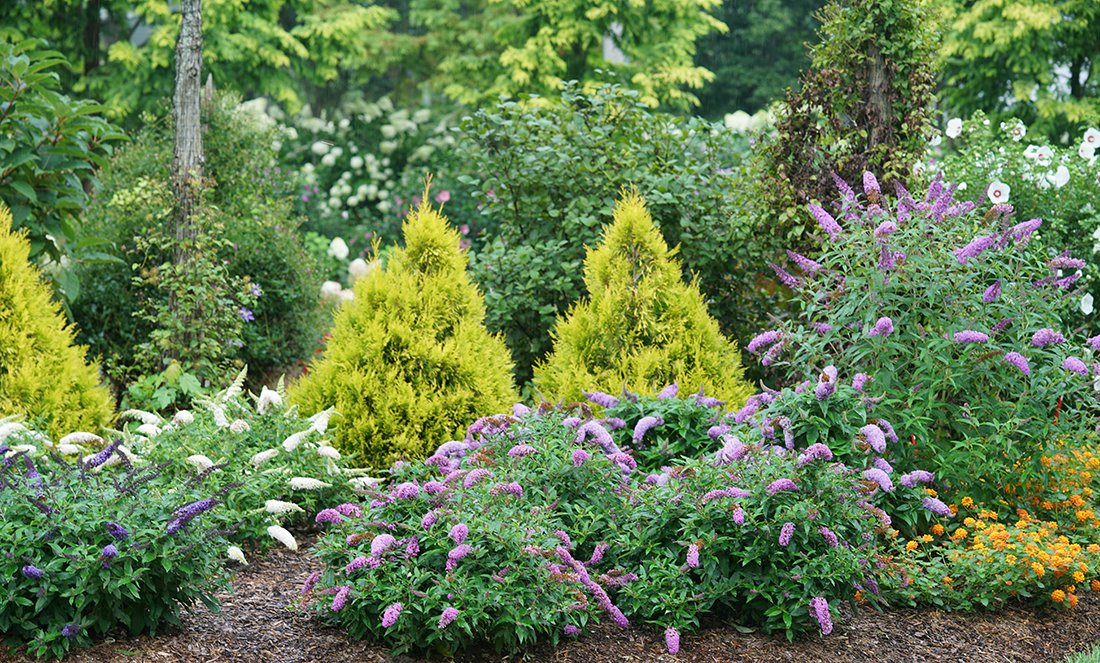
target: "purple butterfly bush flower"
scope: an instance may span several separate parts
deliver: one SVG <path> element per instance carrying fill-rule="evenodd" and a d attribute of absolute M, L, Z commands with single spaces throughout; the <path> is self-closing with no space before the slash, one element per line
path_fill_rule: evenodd
<path fill-rule="evenodd" d="M 839 544 L 839 540 L 835 533 L 825 526 L 821 526 L 817 529 L 830 548 L 836 548 Z"/>
<path fill-rule="evenodd" d="M 831 324 L 822 322 L 815 322 L 811 324 L 811 328 L 818 333 L 825 334 L 832 330 L 833 326 Z"/>
<path fill-rule="evenodd" d="M 884 238 L 894 233 L 899 229 L 895 222 L 887 220 L 878 225 L 873 232 L 873 235 L 878 238 Z"/>
<path fill-rule="evenodd" d="M 655 397 L 659 400 L 664 400 L 674 398 L 677 396 L 679 389 L 678 383 L 672 383 L 663 388 Z"/>
<path fill-rule="evenodd" d="M 698 568 L 700 564 L 699 555 L 700 551 L 699 547 L 696 543 L 692 543 L 687 549 L 686 558 L 686 566 L 689 568 Z"/>
<path fill-rule="evenodd" d="M 1066 289 L 1073 285 L 1082 276 L 1082 272 L 1076 272 L 1074 273 L 1059 279 L 1055 280 L 1053 284 L 1057 288 Z"/>
<path fill-rule="evenodd" d="M 616 407 L 619 403 L 619 399 L 603 392 L 585 392 L 585 397 L 591 402 L 599 406 L 610 409 Z"/>
<path fill-rule="evenodd" d="M 809 606 L 811 615 L 815 618 L 820 627 L 822 635 L 829 635 L 833 629 L 833 625 L 827 600 L 823 597 L 819 596 L 811 599 Z"/>
<path fill-rule="evenodd" d="M 791 250 L 787 250 L 786 253 L 789 259 L 803 272 L 811 276 L 816 275 L 822 268 L 821 264 L 813 260 Z"/>
<path fill-rule="evenodd" d="M 665 630 L 665 641 L 667 650 L 669 654 L 674 656 L 677 655 L 680 649 L 680 633 L 676 628 L 670 627 Z"/>
<path fill-rule="evenodd" d="M 735 488 L 719 489 L 711 490 L 704 494 L 700 501 L 704 504 L 706 504 L 713 500 L 725 498 L 745 498 L 751 496 L 751 492 L 743 489 L 734 487 Z"/>
<path fill-rule="evenodd" d="M 529 407 L 521 403 L 514 403 L 512 410 L 513 416 L 518 417 L 524 416 L 530 414 L 531 410 Z"/>
<path fill-rule="evenodd" d="M 817 460 L 830 461 L 833 459 L 833 454 L 828 446 L 822 443 L 814 443 L 805 449 L 798 457 L 797 465 L 800 467 Z"/>
<path fill-rule="evenodd" d="M 68 623 L 63 627 L 62 632 L 63 637 L 70 639 L 74 638 L 79 634 L 82 629 L 82 625 L 75 623 Z"/>
<path fill-rule="evenodd" d="M 310 593 L 314 588 L 321 578 L 321 574 L 319 571 L 315 571 L 308 576 L 304 583 L 301 591 L 301 595 L 304 596 Z"/>
<path fill-rule="evenodd" d="M 874 174 L 866 170 L 863 174 L 863 186 L 865 193 L 869 198 L 873 195 L 880 195 L 881 191 L 880 186 Z"/>
<path fill-rule="evenodd" d="M 523 490 L 521 485 L 517 482 L 511 482 L 509 483 L 499 483 L 495 485 L 491 491 L 491 495 L 509 494 L 518 497 L 523 497 Z"/>
<path fill-rule="evenodd" d="M 852 387 L 857 391 L 862 391 L 868 382 L 873 381 L 873 377 L 864 373 L 858 373 L 853 379 Z"/>
<path fill-rule="evenodd" d="M 1087 339 L 1087 343 L 1090 348 L 1095 352 L 1100 352 L 1100 335 L 1096 335 Z"/>
<path fill-rule="evenodd" d="M 968 261 L 977 257 L 997 243 L 998 237 L 995 235 L 980 236 L 965 246 L 954 251 L 953 253 L 960 265 L 966 265 Z"/>
<path fill-rule="evenodd" d="M 809 208 L 815 219 L 831 240 L 835 241 L 842 233 L 842 229 L 832 215 L 818 205 L 810 203 Z"/>
<path fill-rule="evenodd" d="M 523 457 L 537 453 L 537 450 L 532 446 L 525 444 L 519 444 L 512 447 L 507 453 L 508 457 Z"/>
<path fill-rule="evenodd" d="M 582 424 L 581 418 L 574 416 L 563 419 L 562 424 L 565 428 L 575 429 Z"/>
<path fill-rule="evenodd" d="M 886 448 L 886 441 L 885 434 L 880 427 L 874 424 L 868 424 L 860 428 L 860 433 L 875 452 L 880 454 L 885 452 Z"/>
<path fill-rule="evenodd" d="M 990 335 L 995 335 L 1008 328 L 1015 320 L 1015 318 L 1005 318 L 994 324 L 990 331 Z"/>
<path fill-rule="evenodd" d="M 1078 358 L 1074 357 L 1067 357 L 1062 364 L 1063 368 L 1072 372 L 1085 376 L 1089 376 L 1089 370 L 1086 364 Z"/>
<path fill-rule="evenodd" d="M 746 348 L 748 352 L 755 354 L 779 341 L 782 337 L 782 333 L 778 330 L 770 330 L 761 333 L 751 339 Z"/>
<path fill-rule="evenodd" d="M 793 522 L 785 522 L 781 527 L 780 534 L 778 538 L 778 542 L 780 546 L 787 546 L 790 542 L 793 536 L 795 528 Z"/>
<path fill-rule="evenodd" d="M 453 607 L 446 607 L 443 611 L 439 619 L 437 626 L 439 630 L 444 630 L 459 616 L 459 610 Z"/>
<path fill-rule="evenodd" d="M 887 474 L 891 474 L 893 471 L 893 467 L 884 459 L 880 457 L 875 457 L 872 461 L 872 465 Z"/>
<path fill-rule="evenodd" d="M 586 566 L 594 566 L 599 564 L 602 560 L 606 552 L 610 547 L 608 543 L 602 542 L 595 547 L 590 559 L 586 562 Z"/>
<path fill-rule="evenodd" d="M 387 551 L 396 545 L 396 540 L 391 534 L 383 533 L 375 537 L 371 542 L 371 557 L 380 558 Z"/>
<path fill-rule="evenodd" d="M 619 626 L 623 628 L 629 628 L 629 621 L 618 607 L 614 605 L 604 589 L 592 579 L 584 565 L 572 557 L 567 548 L 559 546 L 555 551 L 558 557 L 576 573 L 581 583 L 597 601 L 598 604 L 603 611 L 611 616 L 612 620 Z"/>
<path fill-rule="evenodd" d="M 418 536 L 414 535 L 409 538 L 406 544 L 405 553 L 406 558 L 410 558 L 415 557 L 420 554 L 419 540 Z"/>
<path fill-rule="evenodd" d="M 899 483 L 904 487 L 911 488 L 919 484 L 931 483 L 934 479 L 934 474 L 925 470 L 915 470 L 905 474 L 899 479 Z"/>
<path fill-rule="evenodd" d="M 723 422 L 717 425 L 711 426 L 708 430 L 708 437 L 713 440 L 716 440 L 729 431 L 730 427 L 727 423 Z"/>
<path fill-rule="evenodd" d="M 637 423 L 634 430 L 632 438 L 634 445 L 640 444 L 646 433 L 652 429 L 664 423 L 663 418 L 655 416 L 647 416 L 640 419 Z"/>
<path fill-rule="evenodd" d="M 745 514 L 743 508 L 738 506 L 733 510 L 732 519 L 736 525 L 744 525 Z"/>
<path fill-rule="evenodd" d="M 336 506 L 335 509 L 340 514 L 350 518 L 357 518 L 362 516 L 362 509 L 360 505 L 352 503 L 343 503 Z"/>
<path fill-rule="evenodd" d="M 998 280 L 987 288 L 983 295 L 982 299 L 983 303 L 988 304 L 992 303 L 998 299 L 1002 292 L 1002 284 L 1001 280 Z"/>
<path fill-rule="evenodd" d="M 880 317 L 876 322 L 872 329 L 867 332 L 867 335 L 873 337 L 886 337 L 890 335 L 894 332 L 894 325 L 892 319 L 888 317 Z"/>
<path fill-rule="evenodd" d="M 339 612 L 345 607 L 351 590 L 350 586 L 345 585 L 338 587 L 331 606 L 331 610 L 334 612 Z"/>
<path fill-rule="evenodd" d="M 949 507 L 937 498 L 929 497 L 925 497 L 922 501 L 922 506 L 926 509 L 937 515 L 945 517 L 950 516 L 951 512 Z"/>
<path fill-rule="evenodd" d="M 723 465 L 742 459 L 748 451 L 748 447 L 741 442 L 736 436 L 723 436 L 723 446 L 716 455 L 716 464 Z"/>
<path fill-rule="evenodd" d="M 418 498 L 420 495 L 420 486 L 414 481 L 409 482 L 404 482 L 397 485 L 392 489 L 391 493 L 394 498 L 398 500 L 406 500 Z"/>
<path fill-rule="evenodd" d="M 396 623 L 402 611 L 403 607 L 400 602 L 396 602 L 386 608 L 383 614 L 381 622 L 383 628 L 390 628 Z"/>
<path fill-rule="evenodd" d="M 622 418 L 614 417 L 607 417 L 601 420 L 601 424 L 605 429 L 612 430 L 616 430 L 626 427 L 626 422 Z"/>
<path fill-rule="evenodd" d="M 761 365 L 766 366 L 770 366 L 774 363 L 785 348 L 787 342 L 781 341 L 771 346 L 761 359 Z"/>
<path fill-rule="evenodd" d="M 863 478 L 869 481 L 876 483 L 883 492 L 893 492 L 894 486 L 886 472 L 876 467 L 864 470 L 862 474 Z"/>
<path fill-rule="evenodd" d="M 475 468 L 466 475 L 463 480 L 463 488 L 471 488 L 484 478 L 492 476 L 493 473 L 489 470 L 484 468 Z"/>
<path fill-rule="evenodd" d="M 824 400 L 831 396 L 836 390 L 836 383 L 838 374 L 835 366 L 830 365 L 825 368 L 819 377 L 819 381 L 815 389 L 815 397 L 819 400 Z"/>
<path fill-rule="evenodd" d="M 43 570 L 33 565 L 26 565 L 21 568 L 21 574 L 28 579 L 35 580 L 41 579 L 46 574 Z"/>
<path fill-rule="evenodd" d="M 458 563 L 472 551 L 472 547 L 468 544 L 463 543 L 456 546 L 448 552 L 446 566 L 445 564 L 446 571 L 452 571 L 457 567 Z"/>
<path fill-rule="evenodd" d="M 1061 255 L 1051 260 L 1048 264 L 1053 269 L 1084 269 L 1088 264 L 1083 260 L 1071 257 L 1067 255 Z"/>
<path fill-rule="evenodd" d="M 579 635 L 581 632 L 580 628 L 572 624 L 569 624 L 564 627 L 563 632 L 566 636 L 570 636 L 571 637 Z"/>
<path fill-rule="evenodd" d="M 1018 248 L 1023 248 L 1027 246 L 1032 235 L 1042 224 L 1042 220 L 1037 218 L 1014 225 L 1008 232 L 1007 235 L 1016 240 Z"/>
<path fill-rule="evenodd" d="M 422 517 L 421 524 L 422 529 L 428 529 L 432 527 L 438 520 L 438 516 L 435 511 L 429 511 Z"/>
<path fill-rule="evenodd" d="M 772 269 L 780 283 L 792 289 L 797 288 L 800 284 L 799 280 L 781 267 L 773 262 L 767 262 L 768 266 Z"/>
<path fill-rule="evenodd" d="M 772 482 L 766 487 L 765 492 L 769 495 L 773 496 L 780 492 L 795 492 L 799 490 L 797 484 L 792 480 L 788 478 L 781 478 Z"/>
<path fill-rule="evenodd" d="M 166 527 L 168 534 L 173 535 L 177 533 L 182 529 L 193 519 L 199 515 L 213 508 L 218 502 L 218 500 L 209 498 L 193 502 L 179 509 L 173 513 L 173 518 Z"/>
<path fill-rule="evenodd" d="M 607 449 L 614 445 L 614 441 L 608 430 L 600 423 L 596 421 L 588 421 L 577 428 L 577 434 L 574 439 L 574 444 L 580 444 L 586 440 L 591 435 L 602 448 Z"/>
<path fill-rule="evenodd" d="M 102 465 L 109 460 L 121 444 L 121 440 L 115 440 L 102 450 L 84 462 L 84 466 L 89 469 L 93 469 Z"/>
<path fill-rule="evenodd" d="M 1036 347 L 1044 347 L 1048 345 L 1059 344 L 1065 343 L 1066 339 L 1062 334 L 1049 328 L 1042 328 L 1033 334 L 1031 344 Z"/>
<path fill-rule="evenodd" d="M 452 527 L 448 535 L 453 540 L 455 544 L 461 544 L 465 542 L 469 532 L 467 525 L 460 523 Z"/>
<path fill-rule="evenodd" d="M 880 427 L 884 431 L 887 442 L 892 443 L 897 443 L 899 440 L 898 436 L 890 423 L 882 419 L 875 419 L 874 423 Z"/>
<path fill-rule="evenodd" d="M 977 331 L 971 330 L 962 330 L 954 334 L 954 342 L 961 344 L 983 344 L 989 341 L 989 337 L 987 334 Z"/>
<path fill-rule="evenodd" d="M 316 523 L 323 523 L 338 524 L 342 522 L 344 518 L 335 508 L 328 508 L 321 511 L 316 515 L 315 520 Z"/>
<path fill-rule="evenodd" d="M 345 566 L 345 573 L 349 575 L 369 565 L 369 561 L 368 557 L 360 555 L 355 558 Z"/>
<path fill-rule="evenodd" d="M 106 522 L 106 530 L 111 537 L 117 540 L 122 540 L 128 538 L 129 534 L 128 530 L 121 525 L 113 522 Z"/>

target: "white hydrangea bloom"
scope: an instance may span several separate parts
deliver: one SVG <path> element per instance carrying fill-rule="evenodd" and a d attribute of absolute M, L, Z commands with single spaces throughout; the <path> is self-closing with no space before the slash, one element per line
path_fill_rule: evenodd
<path fill-rule="evenodd" d="M 321 287 L 321 298 L 324 300 L 335 300 L 339 299 L 342 288 L 340 283 L 333 281 L 325 281 Z"/>
<path fill-rule="evenodd" d="M 228 559 L 235 561 L 243 565 L 248 565 L 248 563 L 241 548 L 234 545 L 230 545 L 227 550 L 227 555 Z"/>
<path fill-rule="evenodd" d="M 268 535 L 275 539 L 292 551 L 297 551 L 298 545 L 292 534 L 285 529 L 276 525 L 267 527 L 267 531 Z"/>
<path fill-rule="evenodd" d="M 279 454 L 279 449 L 273 448 L 256 453 L 250 460 L 252 465 L 257 468 L 261 465 Z"/>
<path fill-rule="evenodd" d="M 174 416 L 172 422 L 178 425 L 188 425 L 194 422 L 194 416 L 189 410 L 179 410 Z"/>
<path fill-rule="evenodd" d="M 348 272 L 350 277 L 353 282 L 369 274 L 376 264 L 373 262 L 369 263 L 361 258 L 356 258 L 348 265 Z"/>
<path fill-rule="evenodd" d="M 345 241 L 339 237 L 334 237 L 331 241 L 327 252 L 329 256 L 336 258 L 338 260 L 345 260 L 351 251 Z"/>
<path fill-rule="evenodd" d="M 294 477 L 289 480 L 290 487 L 295 490 L 319 490 L 325 488 L 331 487 L 331 484 L 313 478 L 305 477 Z"/>
<path fill-rule="evenodd" d="M 320 141 L 315 141 L 311 146 L 311 150 L 315 155 L 320 156 L 324 155 L 329 151 L 329 146 L 327 143 Z"/>
<path fill-rule="evenodd" d="M 348 302 L 354 300 L 354 291 L 350 289 L 342 289 L 340 293 L 340 298 L 341 302 Z"/>
<path fill-rule="evenodd" d="M 213 466 L 214 462 L 206 456 L 201 454 L 196 454 L 187 457 L 186 461 L 195 467 L 198 471 L 203 471 Z"/>
<path fill-rule="evenodd" d="M 265 500 L 265 511 L 274 514 L 281 514 L 295 512 L 305 512 L 302 508 L 296 504 L 291 502 L 276 500 Z"/>

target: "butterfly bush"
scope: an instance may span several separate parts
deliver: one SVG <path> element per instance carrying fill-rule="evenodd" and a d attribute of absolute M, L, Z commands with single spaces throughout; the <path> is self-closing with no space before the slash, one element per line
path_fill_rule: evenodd
<path fill-rule="evenodd" d="M 991 497 L 1007 471 L 1038 477 L 1044 446 L 1059 437 L 1078 437 L 1095 426 L 1096 400 L 1092 386 L 1097 361 L 1092 344 L 1064 324 L 1061 316 L 1080 294 L 1080 285 L 1073 277 L 1081 261 L 1065 253 L 1050 254 L 1039 239 L 1040 219 L 1018 219 L 1010 205 L 958 201 L 956 187 L 936 178 L 926 193 L 915 195 L 901 188 L 892 200 L 873 187 L 862 195 L 838 196 L 840 203 L 811 211 L 818 217 L 828 214 L 842 230 L 826 222 L 824 240 L 812 271 L 793 266 L 799 281 L 792 289 L 802 305 L 800 315 L 758 336 L 755 353 L 763 361 L 778 347 L 770 362 L 775 381 L 813 391 L 827 402 L 835 385 L 829 371 L 856 374 L 863 397 L 879 411 L 890 413 L 891 430 L 864 427 L 862 437 L 900 473 L 932 471 L 939 486 L 971 490 L 975 498 Z M 831 415 L 814 425 L 832 430 Z"/>
<path fill-rule="evenodd" d="M 595 396 L 626 419 L 614 423 L 580 403 L 563 412 L 547 405 L 478 420 L 464 439 L 445 443 L 428 460 L 395 465 L 387 482 L 368 491 L 369 509 L 328 524 L 315 552 L 323 568 L 306 579 L 302 600 L 318 618 L 342 627 L 353 637 L 379 640 L 394 651 L 433 650 L 452 655 L 480 641 L 511 655 L 542 639 L 551 643 L 586 632 L 595 620 L 625 628 L 651 622 L 669 630 L 669 649 L 678 649 L 680 633 L 698 628 L 702 615 L 735 611 L 746 624 L 789 633 L 820 629 L 829 609 L 811 601 L 818 597 L 835 605 L 878 586 L 882 537 L 894 534 L 890 517 L 878 505 L 885 494 L 881 481 L 864 479 L 863 471 L 876 467 L 876 453 L 857 435 L 859 426 L 873 420 L 863 396 L 842 379 L 828 404 L 808 396 L 819 410 L 832 406 L 855 412 L 843 438 L 827 434 L 797 411 L 805 394 L 790 388 L 774 394 L 740 422 L 702 395 L 642 398 L 632 394 Z M 659 468 L 634 459 L 650 446 L 673 446 L 689 439 L 696 452 L 672 456 Z M 635 420 L 664 418 L 642 437 L 641 448 L 632 447 Z M 917 510 L 922 487 L 894 487 L 894 495 L 906 493 Z M 784 417 L 792 434 L 789 448 L 775 423 Z M 681 442 L 656 431 L 681 425 Z M 621 437 L 605 440 L 593 423 Z M 535 450 L 530 453 L 509 453 L 519 445 Z M 502 491 L 501 485 L 517 485 L 522 491 Z"/>
<path fill-rule="evenodd" d="M 158 465 L 135 465 L 122 444 L 114 442 L 97 454 L 63 453 L 49 438 L 29 432 L 4 436 L 0 444 L 0 539 L 5 545 L 0 561 L 0 628 L 7 644 L 39 657 L 62 657 L 73 648 L 86 646 L 121 626 L 131 633 L 155 632 L 165 623 L 178 623 L 181 608 L 201 604 L 216 608 L 215 593 L 229 585 L 223 564 L 229 530 L 221 528 L 217 514 L 232 497 L 232 485 L 217 489 L 200 475 L 189 481 L 172 480 L 174 472 L 189 472 L 181 458 Z"/>
<path fill-rule="evenodd" d="M 163 422 L 157 434 L 134 445 L 139 463 L 155 464 L 186 458 L 190 463 L 171 463 L 164 471 L 169 478 L 183 483 L 201 474 L 208 485 L 216 489 L 234 485 L 233 492 L 214 516 L 224 526 L 239 525 L 232 537 L 234 542 L 260 549 L 277 542 L 287 546 L 294 538 L 270 527 L 303 523 L 316 516 L 322 506 L 351 502 L 355 495 L 356 485 L 348 482 L 356 475 L 326 438 L 331 411 L 324 411 L 308 418 L 283 403 L 282 389 L 263 389 L 259 395 L 246 395 L 237 384 L 205 401 L 197 402 L 184 421 Z"/>

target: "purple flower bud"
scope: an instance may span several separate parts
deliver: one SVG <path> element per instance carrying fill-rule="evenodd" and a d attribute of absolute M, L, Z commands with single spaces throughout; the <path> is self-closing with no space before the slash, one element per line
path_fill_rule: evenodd
<path fill-rule="evenodd" d="M 864 373 L 858 373 L 853 379 L 853 388 L 857 391 L 862 391 L 868 382 L 873 381 L 873 377 Z"/>
<path fill-rule="evenodd" d="M 798 486 L 793 480 L 786 478 L 781 478 L 772 482 L 766 487 L 765 492 L 769 495 L 775 496 L 774 495 L 780 492 L 789 491 L 794 492 L 799 490 Z"/>
<path fill-rule="evenodd" d="M 797 288 L 800 284 L 799 280 L 781 267 L 773 262 L 769 262 L 768 266 L 772 269 L 780 283 L 790 288 Z"/>
<path fill-rule="evenodd" d="M 902 486 L 909 488 L 915 487 L 917 484 L 930 483 L 935 479 L 932 473 L 924 470 L 915 470 L 902 476 L 899 481 Z"/>
<path fill-rule="evenodd" d="M 873 235 L 878 238 L 882 238 L 894 233 L 898 230 L 897 223 L 888 220 L 883 222 L 873 231 Z"/>
<path fill-rule="evenodd" d="M 350 503 L 343 503 L 335 507 L 335 510 L 342 515 L 352 518 L 357 518 L 362 516 L 362 509 L 358 504 Z"/>
<path fill-rule="evenodd" d="M 318 570 L 309 575 L 304 583 L 301 591 L 301 595 L 304 596 L 310 593 L 314 588 L 321 578 L 321 574 Z"/>
<path fill-rule="evenodd" d="M 577 449 L 572 452 L 572 463 L 575 467 L 579 467 L 590 458 L 590 454 L 586 451 L 582 449 Z"/>
<path fill-rule="evenodd" d="M 129 535 L 128 530 L 123 526 L 113 522 L 108 522 L 106 525 L 107 532 L 113 539 L 120 540 L 126 539 Z"/>
<path fill-rule="evenodd" d="M 810 600 L 810 612 L 818 622 L 821 630 L 822 635 L 829 635 L 833 629 L 833 625 L 828 604 L 825 598 L 818 596 Z"/>
<path fill-rule="evenodd" d="M 678 383 L 672 383 L 663 388 L 656 396 L 658 400 L 664 400 L 674 398 L 677 396 L 679 388 Z"/>
<path fill-rule="evenodd" d="M 772 345 L 780 340 L 782 336 L 780 331 L 776 330 L 769 330 L 755 336 L 746 347 L 748 352 L 755 354 L 767 347 Z"/>
<path fill-rule="evenodd" d="M 339 612 L 345 607 L 350 593 L 350 586 L 340 586 L 335 594 L 331 608 L 332 612 Z"/>
<path fill-rule="evenodd" d="M 873 196 L 881 194 L 880 186 L 874 174 L 866 170 L 863 174 L 863 188 L 869 199 Z"/>
<path fill-rule="evenodd" d="M 811 324 L 811 328 L 815 331 L 821 334 L 827 333 L 833 329 L 833 327 L 831 324 L 822 322 L 815 322 Z"/>
<path fill-rule="evenodd" d="M 732 517 L 735 524 L 739 525 L 743 525 L 745 516 L 744 511 L 741 506 L 736 506 L 733 512 Z"/>
<path fill-rule="evenodd" d="M 954 254 L 960 265 L 966 265 L 969 260 L 975 258 L 988 249 L 995 245 L 998 239 L 997 235 L 989 235 L 976 238 L 967 245 L 955 251 Z"/>
<path fill-rule="evenodd" d="M 396 500 L 406 500 L 418 498 L 420 495 L 420 486 L 414 481 L 401 483 L 393 487 L 391 494 Z"/>
<path fill-rule="evenodd" d="M 537 450 L 532 446 L 525 444 L 520 444 L 512 447 L 507 453 L 507 457 L 523 457 L 537 453 Z"/>
<path fill-rule="evenodd" d="M 460 561 L 472 551 L 472 546 L 463 543 L 458 545 L 448 552 L 447 561 L 445 567 L 447 571 L 453 571 L 457 566 L 459 561 Z"/>
<path fill-rule="evenodd" d="M 327 508 L 318 513 L 315 518 L 315 522 L 319 524 L 321 523 L 338 524 L 342 522 L 344 518 L 336 509 L 331 508 Z"/>
<path fill-rule="evenodd" d="M 428 511 L 423 517 L 421 521 L 421 527 L 424 529 L 428 529 L 437 522 L 438 517 L 435 511 Z"/>
<path fill-rule="evenodd" d="M 40 579 L 44 576 L 45 572 L 41 569 L 33 565 L 26 565 L 22 567 L 21 572 L 23 576 L 29 579 L 36 580 Z"/>
<path fill-rule="evenodd" d="M 581 631 L 578 627 L 572 624 L 569 624 L 564 627 L 563 631 L 565 635 L 571 637 L 579 635 Z"/>
<path fill-rule="evenodd" d="M 372 557 L 379 558 L 388 550 L 396 545 L 396 540 L 391 534 L 383 533 L 375 537 L 371 543 L 371 553 Z"/>
<path fill-rule="evenodd" d="M 881 428 L 874 424 L 868 424 L 860 428 L 860 433 L 875 452 L 880 454 L 885 452 L 886 448 L 886 442 L 885 435 Z"/>
<path fill-rule="evenodd" d="M 869 481 L 876 483 L 883 492 L 892 492 L 894 488 L 893 484 L 888 475 L 881 469 L 876 467 L 864 470 L 862 474 L 863 478 Z"/>
<path fill-rule="evenodd" d="M 922 506 L 926 509 L 937 515 L 946 517 L 951 515 L 951 512 L 948 506 L 938 499 L 930 497 L 925 497 L 922 501 Z"/>
<path fill-rule="evenodd" d="M 839 544 L 837 536 L 827 526 L 821 526 L 818 530 L 830 548 L 836 548 Z"/>
<path fill-rule="evenodd" d="M 798 266 L 800 270 L 811 276 L 816 275 L 822 268 L 821 264 L 791 250 L 787 250 L 786 254 L 793 263 Z"/>

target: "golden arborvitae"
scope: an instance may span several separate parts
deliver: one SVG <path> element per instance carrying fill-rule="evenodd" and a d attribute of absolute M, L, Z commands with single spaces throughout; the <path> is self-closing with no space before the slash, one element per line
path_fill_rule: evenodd
<path fill-rule="evenodd" d="M 95 431 L 109 423 L 113 412 L 112 400 L 107 389 L 99 384 L 96 369 L 85 362 L 85 347 L 73 345 L 74 331 L 67 323 L 36 268 L 29 261 L 30 247 L 24 233 L 13 233 L 11 212 L 0 202 L 0 417 L 17 413 L 43 426 L 54 439 L 77 430 Z"/>
<path fill-rule="evenodd" d="M 394 460 L 427 456 L 442 442 L 464 436 L 464 428 L 481 416 L 502 411 L 515 401 L 511 358 L 502 339 L 489 334 L 484 326 L 485 302 L 466 273 L 466 257 L 459 247 L 460 238 L 437 209 L 430 207 L 427 194 L 419 208 L 408 215 L 403 227 L 405 247 L 394 250 L 385 269 L 375 269 L 355 283 L 354 299 L 341 307 L 325 354 L 290 392 L 291 400 L 310 412 L 333 406 L 342 416 L 334 419 L 336 444 L 360 462 L 377 468 Z"/>
<path fill-rule="evenodd" d="M 697 288 L 681 281 L 681 269 L 646 209 L 644 200 L 635 192 L 626 192 L 616 206 L 611 224 L 605 228 L 601 246 L 588 252 L 585 264 L 585 278 L 590 300 L 577 304 L 554 328 L 554 350 L 535 370 L 535 383 L 547 399 L 582 400 L 584 391 L 598 390 L 615 393 L 622 389 L 649 393 L 675 381 L 684 390 L 704 389 L 707 394 L 726 400 L 732 406 L 739 406 L 753 391 L 745 381 L 736 345 L 721 334 Z"/>

